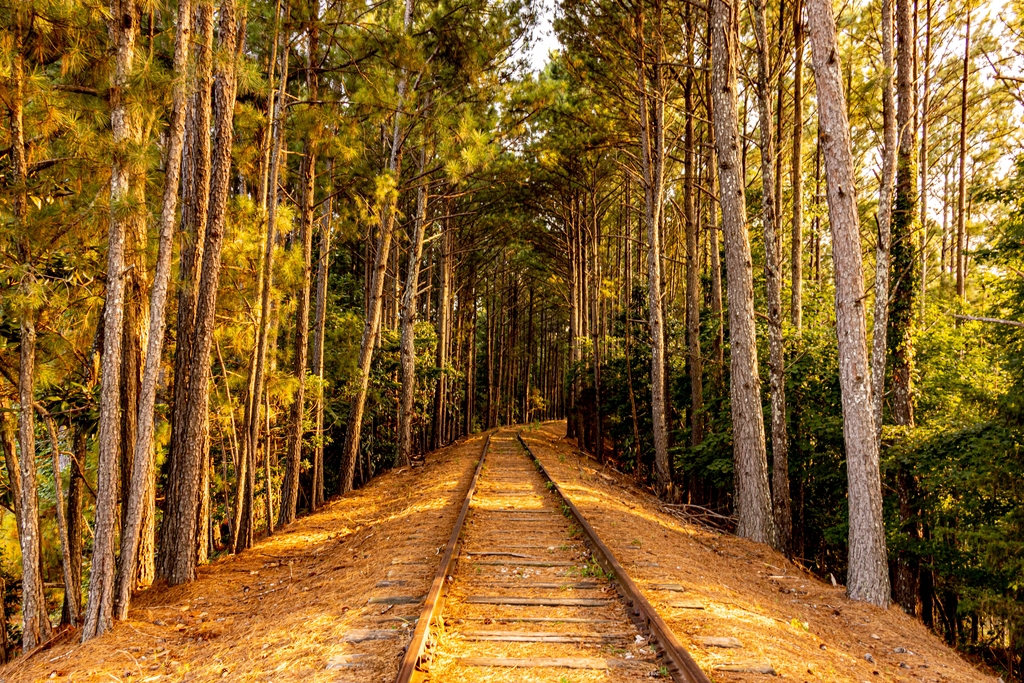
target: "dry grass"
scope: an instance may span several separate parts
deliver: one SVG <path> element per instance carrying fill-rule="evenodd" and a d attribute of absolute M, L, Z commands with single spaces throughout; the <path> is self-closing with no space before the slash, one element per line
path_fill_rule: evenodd
<path fill-rule="evenodd" d="M 392 681 L 412 629 L 399 619 L 418 616 L 420 605 L 368 605 L 371 595 L 423 595 L 429 587 L 459 507 L 473 473 L 482 440 L 479 436 L 430 455 L 424 468 L 403 469 L 380 476 L 364 488 L 329 503 L 326 508 L 257 543 L 250 551 L 201 567 L 197 582 L 172 588 L 157 586 L 136 596 L 130 618 L 105 635 L 86 644 L 66 643 L 0 668 L 0 680 L 9 683 L 28 681 L 236 681 Z M 352 629 L 395 629 L 395 638 L 361 643 L 342 643 L 343 636 Z M 326 668 L 332 657 L 353 653 L 369 654 L 365 667 L 346 671 Z M 378 580 L 406 578 L 407 586 L 376 588 Z"/>
<path fill-rule="evenodd" d="M 619 474 L 577 457 L 575 445 L 564 439 L 565 423 L 548 423 L 537 431 L 524 431 L 523 436 L 545 466 L 597 530 L 699 664 L 716 682 L 774 680 L 771 676 L 717 672 L 713 667 L 730 662 L 768 662 L 783 677 L 798 681 L 861 683 L 865 681 L 893 683 L 996 682 L 996 678 L 973 667 L 921 624 L 895 607 L 884 610 L 846 599 L 843 587 L 832 587 L 767 547 L 687 523 L 668 513 L 655 498 Z M 742 642 L 742 649 L 721 649 L 703 646 L 696 638 L 704 636 L 736 637 Z M 704 610 L 670 608 L 668 602 L 697 599 Z M 654 583 L 678 583 L 687 589 L 683 594 L 652 589 Z"/>

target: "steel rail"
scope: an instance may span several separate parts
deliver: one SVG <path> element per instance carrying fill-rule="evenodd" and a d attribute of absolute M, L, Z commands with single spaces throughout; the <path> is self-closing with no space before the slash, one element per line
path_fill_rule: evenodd
<path fill-rule="evenodd" d="M 492 435 L 488 433 L 482 448 L 479 462 L 466 494 L 458 517 L 452 531 L 438 570 L 428 592 L 409 645 L 402 660 L 395 683 L 411 683 L 419 679 L 417 667 L 420 663 L 427 645 L 430 627 L 440 615 L 443 607 L 443 600 L 446 589 L 446 581 L 456 557 L 455 553 L 465 520 L 480 477 Z"/>
<path fill-rule="evenodd" d="M 629 576 L 610 549 L 601 539 L 596 531 L 549 473 L 522 436 L 522 429 L 516 432 L 519 440 L 542 474 L 551 484 L 591 543 L 597 561 L 605 571 L 611 573 L 622 597 L 631 607 L 670 662 L 669 672 L 677 683 L 710 683 L 710 679 L 699 667 L 669 627 Z"/>

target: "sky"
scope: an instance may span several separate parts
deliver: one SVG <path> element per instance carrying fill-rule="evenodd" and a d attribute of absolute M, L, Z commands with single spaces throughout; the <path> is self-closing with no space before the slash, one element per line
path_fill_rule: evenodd
<path fill-rule="evenodd" d="M 559 48 L 559 44 L 552 27 L 554 16 L 556 0 L 538 0 L 539 9 L 537 27 L 535 28 L 531 47 L 528 54 L 531 70 L 538 72 L 542 70 L 548 59 L 549 51 Z"/>

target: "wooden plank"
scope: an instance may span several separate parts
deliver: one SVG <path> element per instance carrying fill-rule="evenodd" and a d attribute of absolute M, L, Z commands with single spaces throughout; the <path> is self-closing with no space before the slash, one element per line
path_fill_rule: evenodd
<path fill-rule="evenodd" d="M 706 647 L 729 648 L 742 648 L 741 642 L 737 639 L 732 637 L 700 636 L 696 636 L 695 640 Z"/>
<path fill-rule="evenodd" d="M 653 584 L 649 584 L 647 588 L 654 590 L 677 592 L 685 592 L 686 588 L 677 583 L 657 583 Z"/>
<path fill-rule="evenodd" d="M 345 633 L 341 638 L 341 642 L 348 643 L 360 643 L 368 641 L 383 640 L 397 638 L 401 633 L 395 630 L 373 629 L 352 629 Z"/>
<path fill-rule="evenodd" d="M 566 567 L 575 566 L 577 563 L 566 561 L 478 561 L 474 561 L 473 565 L 496 566 L 513 566 L 558 567 Z"/>
<path fill-rule="evenodd" d="M 566 590 L 572 589 L 581 590 L 594 590 L 600 587 L 598 583 L 594 582 L 561 583 L 551 582 L 532 582 L 524 580 L 500 582 L 493 581 L 473 582 L 477 585 L 486 585 L 500 587 L 516 588 Z"/>
<path fill-rule="evenodd" d="M 771 665 L 767 663 L 748 662 L 750 663 L 728 663 L 715 665 L 713 668 L 717 671 L 739 673 L 754 673 L 772 675 L 777 675 L 777 673 Z"/>
<path fill-rule="evenodd" d="M 466 553 L 467 556 L 506 556 L 527 559 L 537 559 L 536 556 L 504 551 L 471 551 Z"/>
<path fill-rule="evenodd" d="M 368 604 L 400 605 L 405 604 L 417 604 L 422 602 L 425 596 L 376 596 L 369 599 Z"/>
<path fill-rule="evenodd" d="M 465 602 L 472 604 L 520 605 L 527 606 L 566 606 L 589 607 L 599 607 L 608 605 L 613 601 L 606 599 L 580 598 L 549 598 L 505 596 L 466 596 Z"/>
<path fill-rule="evenodd" d="M 550 623 L 554 624 L 563 623 L 609 624 L 619 624 L 620 622 L 615 620 L 588 618 L 552 617 L 521 617 L 517 616 L 501 617 L 495 616 L 493 617 L 462 617 L 462 621 L 478 621 L 488 623 L 494 622 L 505 623 Z"/>
<path fill-rule="evenodd" d="M 461 634 L 465 639 L 473 641 L 504 642 L 570 643 L 593 642 L 612 642 L 633 639 L 633 634 L 619 633 L 604 634 L 586 633 L 506 631 L 468 631 Z"/>
<path fill-rule="evenodd" d="M 462 658 L 457 661 L 464 666 L 487 667 L 532 668 L 557 668 L 606 670 L 610 668 L 610 662 L 604 659 L 590 658 L 556 658 L 546 657 L 524 658 L 497 658 L 476 657 L 472 658 Z"/>
<path fill-rule="evenodd" d="M 668 603 L 669 608 L 682 609 L 704 610 L 704 606 L 698 601 L 677 601 Z"/>

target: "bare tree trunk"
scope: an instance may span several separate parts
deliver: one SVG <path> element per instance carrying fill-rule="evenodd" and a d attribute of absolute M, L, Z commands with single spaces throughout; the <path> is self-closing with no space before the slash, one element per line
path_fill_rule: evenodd
<path fill-rule="evenodd" d="M 414 404 L 416 380 L 415 371 L 415 328 L 420 265 L 422 260 L 422 253 L 426 220 L 428 183 L 425 178 L 417 189 L 416 209 L 412 239 L 409 248 L 405 287 L 402 299 L 401 324 L 401 368 L 402 372 L 401 393 L 401 401 L 399 407 L 399 449 L 398 466 L 409 466 L 412 455 L 412 420 Z M 423 174 L 426 158 L 425 142 L 420 151 L 419 176 Z"/>
<path fill-rule="evenodd" d="M 328 198 L 325 208 L 320 240 L 317 269 L 312 371 L 319 381 L 319 390 L 315 400 L 315 424 L 317 443 L 314 455 L 313 466 L 311 509 L 315 511 L 324 504 L 324 465 L 323 461 L 324 449 L 324 407 L 325 401 L 324 370 L 324 350 L 328 281 L 330 261 L 333 214 L 333 200 Z"/>
<path fill-rule="evenodd" d="M 711 304 L 713 323 L 716 327 L 712 350 L 714 361 L 714 371 L 715 383 L 721 388 L 723 383 L 724 369 L 724 315 L 721 258 L 719 239 L 719 227 L 716 212 L 716 204 L 721 205 L 721 197 L 717 191 L 716 174 L 717 161 L 715 128 L 713 124 L 707 127 L 709 140 L 707 164 L 709 168 L 709 192 L 712 198 L 708 203 L 709 243 L 711 279 Z M 715 120 L 714 99 L 711 95 L 711 75 L 709 70 L 705 75 L 705 89 L 707 96 L 708 115 L 710 122 Z M 708 36 L 710 44 L 711 26 L 711 16 L 709 12 Z M 707 57 L 711 57 L 711 45 L 709 44 Z"/>
<path fill-rule="evenodd" d="M 300 172 L 301 197 L 300 216 L 300 244 L 303 260 L 302 283 L 299 289 L 296 310 L 294 373 L 298 383 L 290 413 L 290 424 L 288 440 L 288 459 L 285 474 L 279 520 L 279 525 L 287 525 L 296 519 L 304 431 L 306 372 L 308 364 L 310 293 L 312 277 L 312 243 L 314 228 L 314 208 L 317 132 L 315 128 L 308 133 L 304 146 L 305 153 Z M 315 3 L 311 9 L 313 15 L 308 32 L 308 45 L 306 75 L 308 97 L 312 102 L 318 99 L 318 79 L 314 66 L 317 62 L 319 29 Z"/>
<path fill-rule="evenodd" d="M 921 264 L 920 293 L 920 309 L 919 314 L 922 325 L 924 320 L 928 274 L 928 204 L 929 182 L 929 127 L 931 58 L 932 6 L 932 0 L 926 0 L 925 38 L 924 55 L 922 68 L 923 72 L 922 98 L 920 111 L 921 121 L 920 176 L 920 215 L 921 237 L 919 243 Z"/>
<path fill-rule="evenodd" d="M 52 417 L 37 403 L 36 408 L 40 413 L 46 425 L 50 441 L 55 495 L 55 509 L 61 556 L 62 577 L 65 583 L 65 600 L 71 627 L 77 627 L 79 619 L 80 584 L 76 583 L 72 569 L 72 558 L 63 492 L 62 478 L 60 467 L 60 444 L 57 427 Z M 5 624 L 0 624 L 0 628 L 5 628 Z M 0 602 L 2 602 L 2 594 L 0 594 Z"/>
<path fill-rule="evenodd" d="M 803 12 L 803 0 L 795 0 L 793 19 L 794 57 L 794 79 L 793 83 L 794 105 L 794 121 L 792 141 L 791 179 L 793 196 L 791 254 L 791 302 L 790 306 L 791 322 L 798 336 L 802 333 L 803 299 L 802 295 L 803 273 L 803 131 L 804 124 L 803 109 L 804 90 L 803 85 L 804 55 Z"/>
<path fill-rule="evenodd" d="M 970 71 L 971 27 L 971 3 L 967 2 L 967 6 L 961 91 L 959 154 L 958 190 L 957 213 L 957 229 L 955 253 L 956 277 L 956 293 L 961 302 L 966 302 L 966 217 L 967 209 L 966 192 L 967 124 L 968 102 L 968 91 Z"/>
<path fill-rule="evenodd" d="M 442 223 L 442 230 L 439 269 L 440 286 L 438 294 L 437 327 L 438 338 L 435 363 L 439 374 L 435 388 L 432 439 L 431 447 L 436 449 L 444 445 L 443 433 L 447 418 L 447 410 L 448 379 L 444 369 L 448 363 L 448 347 L 451 339 L 452 299 L 451 289 L 452 265 L 450 256 L 452 236 L 449 220 L 445 219 Z"/>
<path fill-rule="evenodd" d="M 756 83 L 761 150 L 763 228 L 766 254 L 765 272 L 768 316 L 772 451 L 772 500 L 776 531 L 775 544 L 778 549 L 789 552 L 792 533 L 792 516 L 789 486 L 788 445 L 785 392 L 785 362 L 782 323 L 782 280 L 781 247 L 779 236 L 779 215 L 775 210 L 779 206 L 774 165 L 776 158 L 774 134 L 772 129 L 769 50 L 765 18 L 764 0 L 751 0 L 757 46 L 758 75 Z"/>
<path fill-rule="evenodd" d="M 721 0 L 711 0 L 712 93 L 723 227 L 726 251 L 729 312 L 731 383 L 730 391 L 734 446 L 735 507 L 738 517 L 737 534 L 757 542 L 775 544 L 776 534 L 770 494 L 755 333 L 751 250 L 746 222 L 745 191 L 739 156 L 740 149 L 736 73 L 738 38 L 738 7 Z"/>
<path fill-rule="evenodd" d="M 8 484 L 11 491 L 12 506 L 16 521 L 16 526 L 20 529 L 22 515 L 21 510 L 21 474 L 16 442 L 17 438 L 14 421 L 10 417 L 12 413 L 10 404 L 5 397 L 0 397 L 0 446 L 3 450 L 4 462 L 8 477 Z"/>
<path fill-rule="evenodd" d="M 878 447 L 873 420 L 867 352 L 862 265 L 853 160 L 834 19 L 830 0 L 807 0 L 809 27 L 818 100 L 820 135 L 828 180 L 827 189 L 836 281 L 836 318 L 848 480 L 849 528 L 849 563 L 847 592 L 851 599 L 865 601 L 884 607 L 889 603 L 889 587 L 883 519 Z"/>
<path fill-rule="evenodd" d="M 700 344 L 700 271 L 698 247 L 699 228 L 694 207 L 694 189 L 698 180 L 695 176 L 695 163 L 694 154 L 695 142 L 693 99 L 694 74 L 692 68 L 687 70 L 684 83 L 684 108 L 687 113 L 684 134 L 684 193 L 683 200 L 686 248 L 686 317 L 689 373 L 691 386 L 691 446 L 701 445 L 703 438 L 704 414 L 703 403 L 703 363 Z M 693 45 L 695 37 L 691 6 L 687 5 L 686 13 L 688 62 L 692 65 L 694 61 Z"/>
<path fill-rule="evenodd" d="M 663 56 L 663 43 L 659 25 L 657 30 L 652 83 L 653 93 L 648 92 L 648 49 L 644 41 L 644 21 L 643 8 L 638 8 L 636 15 L 637 38 L 639 42 L 637 60 L 641 155 L 645 195 L 645 218 L 647 234 L 647 247 L 649 318 L 652 348 L 651 389 L 652 426 L 655 451 L 655 475 L 661 495 L 669 495 L 672 488 L 671 464 L 669 459 L 666 397 L 664 316 L 662 302 L 662 215 L 664 196 L 664 87 L 660 63 Z"/>
<path fill-rule="evenodd" d="M 891 228 L 893 185 L 895 175 L 897 135 L 893 79 L 894 70 L 893 43 L 893 0 L 883 0 L 881 26 L 883 66 L 883 150 L 877 219 L 878 235 L 876 251 L 875 290 L 871 365 L 872 400 L 873 416 L 877 438 L 880 439 L 883 417 L 888 328 L 890 272 Z"/>
<path fill-rule="evenodd" d="M 125 204 L 131 201 L 133 181 L 138 182 L 126 152 L 136 136 L 136 127 L 126 95 L 134 60 L 134 53 L 139 21 L 139 9 L 134 0 L 111 0 L 109 26 L 110 40 L 116 47 L 115 72 L 110 91 L 111 127 L 115 152 L 112 160 L 107 281 L 107 291 L 104 309 L 104 333 L 100 403 L 100 425 L 94 541 L 89 597 L 82 633 L 83 642 L 112 629 L 112 609 L 115 573 L 114 545 L 116 537 L 116 512 L 118 501 L 118 471 L 121 421 L 120 417 L 121 403 L 120 381 L 125 302 L 124 277 L 126 232 L 130 231 L 135 211 L 125 211 Z"/>
<path fill-rule="evenodd" d="M 340 493 L 348 493 L 353 489 L 356 463 L 358 459 L 363 417 L 375 344 L 380 330 L 385 279 L 394 229 L 396 197 L 392 195 L 384 199 L 383 213 L 370 283 L 367 289 L 369 300 L 361 343 L 358 371 L 359 381 L 350 410 L 342 459 Z M 402 136 L 402 114 L 408 82 L 408 72 L 404 70 L 397 86 L 398 105 L 394 116 L 391 147 L 387 171 L 397 181 L 400 171 Z M 413 0 L 406 0 L 404 20 L 404 31 L 407 36 L 411 29 Z"/>
<path fill-rule="evenodd" d="M 87 437 L 84 429 L 74 428 L 72 461 L 70 469 L 67 502 L 67 523 L 70 559 L 71 559 L 71 585 L 76 587 L 76 596 L 81 600 L 83 542 L 82 536 L 84 524 L 82 507 L 83 499 L 84 479 L 80 465 L 85 461 L 87 450 Z M 66 597 L 62 612 L 62 624 L 71 624 L 71 613 L 69 601 Z M 81 616 L 79 611 L 79 622 Z"/>
<path fill-rule="evenodd" d="M 134 452 L 124 516 L 125 523 L 122 531 L 113 609 L 115 618 L 122 620 L 127 618 L 131 595 L 142 558 L 139 552 L 140 539 L 153 523 L 151 505 L 155 503 L 155 479 L 153 455 L 154 410 L 163 344 L 167 296 L 169 285 L 185 123 L 186 75 L 191 29 L 191 0 L 179 0 L 177 24 L 175 34 L 174 71 L 176 80 L 172 88 L 172 104 L 160 225 L 159 245 L 156 269 L 151 296 L 149 330 L 137 419 L 137 433 L 134 440 Z M 148 508 L 150 520 L 144 519 Z"/>
<path fill-rule="evenodd" d="M 232 544 L 235 554 L 252 546 L 253 539 L 256 454 L 261 423 L 260 412 L 263 403 L 264 383 L 271 328 L 271 311 L 273 284 L 274 251 L 277 241 L 278 186 L 284 137 L 283 122 L 290 50 L 283 47 L 279 50 L 279 44 L 287 45 L 287 31 L 280 31 L 281 15 L 279 11 L 275 14 L 275 38 L 271 60 L 271 71 L 276 65 L 276 57 L 280 51 L 280 78 L 276 97 L 272 88 L 268 98 L 268 110 L 272 112 L 272 140 L 269 153 L 266 223 L 266 240 L 264 245 L 261 281 L 261 301 L 256 344 L 250 373 L 249 392 L 246 398 L 243 430 L 241 468 L 237 489 Z M 272 531 L 273 521 L 270 515 L 269 463 L 267 469 L 268 530 Z M 290 4 L 286 2 L 283 16 L 286 21 L 290 15 Z"/>
<path fill-rule="evenodd" d="M 233 139 L 233 117 L 237 82 L 236 67 L 240 42 L 237 38 L 236 11 L 234 0 L 223 0 L 220 9 L 219 41 L 226 58 L 217 64 L 214 104 L 214 150 L 210 178 L 209 211 L 192 336 L 178 343 L 188 343 L 191 348 L 187 378 L 186 407 L 181 451 L 175 453 L 169 470 L 164 520 L 160 551 L 159 573 L 171 586 L 194 580 L 200 544 L 206 545 L 207 529 L 201 507 L 205 497 L 203 487 L 209 473 L 203 468 L 208 462 L 207 446 L 210 358 L 216 299 L 219 282 Z"/>

